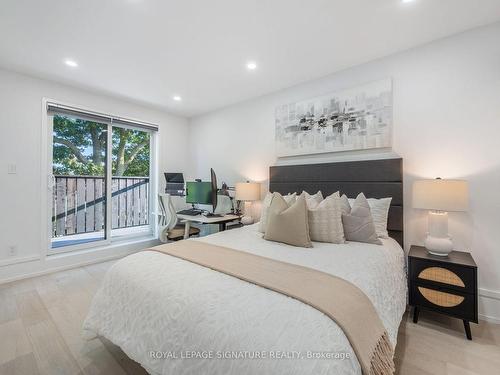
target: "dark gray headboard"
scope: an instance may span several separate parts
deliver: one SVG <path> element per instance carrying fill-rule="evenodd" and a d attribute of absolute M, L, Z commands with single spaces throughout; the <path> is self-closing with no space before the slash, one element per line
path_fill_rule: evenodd
<path fill-rule="evenodd" d="M 341 194 L 345 194 L 350 198 L 355 198 L 361 191 L 369 198 L 377 198 L 392 197 L 388 221 L 388 227 L 389 235 L 397 241 L 403 248 L 403 181 L 402 158 L 394 159 L 371 160 L 316 164 L 276 166 L 270 167 L 270 175 L 269 188 L 271 192 L 278 192 L 284 194 L 296 192 L 300 193 L 304 190 L 312 194 L 320 190 L 327 196 L 339 190 Z"/>

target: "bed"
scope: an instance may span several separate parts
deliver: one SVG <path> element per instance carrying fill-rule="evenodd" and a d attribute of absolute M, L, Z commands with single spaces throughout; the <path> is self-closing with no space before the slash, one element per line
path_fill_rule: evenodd
<path fill-rule="evenodd" d="M 84 334 L 87 339 L 103 336 L 122 348 L 125 353 L 152 374 L 332 374 L 361 374 L 360 366 L 349 342 L 342 330 L 333 320 L 314 308 L 292 298 L 178 258 L 152 251 L 143 251 L 122 259 L 110 269 L 94 299 L 84 325 Z M 338 276 L 353 283 L 365 293 L 371 301 L 388 333 L 392 344 L 396 345 L 397 331 L 406 306 L 406 281 L 404 253 L 399 243 L 403 240 L 402 223 L 402 201 L 401 158 L 385 161 L 321 164 L 322 167 L 304 166 L 270 167 L 270 190 L 284 192 L 321 189 L 326 194 L 337 190 L 344 191 L 352 196 L 360 189 L 372 197 L 393 196 L 388 228 L 391 238 L 383 239 L 383 246 L 352 242 L 340 245 L 316 242 L 311 250 L 263 240 L 257 224 L 187 241 L 200 241 L 308 267 Z"/>

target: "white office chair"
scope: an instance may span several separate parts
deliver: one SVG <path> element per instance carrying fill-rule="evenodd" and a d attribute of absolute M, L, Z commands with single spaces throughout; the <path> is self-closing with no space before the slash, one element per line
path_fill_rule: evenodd
<path fill-rule="evenodd" d="M 217 195 L 217 205 L 216 209 L 214 213 L 217 214 L 223 214 L 223 215 L 231 213 L 233 208 L 233 205 L 230 197 L 226 195 L 222 195 L 221 194 Z"/>
<path fill-rule="evenodd" d="M 179 224 L 175 208 L 172 202 L 170 194 L 166 194 L 160 193 L 158 196 L 159 205 L 161 212 L 159 219 L 159 238 L 161 242 L 165 243 L 169 241 L 176 241 L 184 238 L 185 225 Z M 190 227 L 189 232 L 189 236 L 195 235 L 199 235 L 200 229 L 194 227 Z"/>

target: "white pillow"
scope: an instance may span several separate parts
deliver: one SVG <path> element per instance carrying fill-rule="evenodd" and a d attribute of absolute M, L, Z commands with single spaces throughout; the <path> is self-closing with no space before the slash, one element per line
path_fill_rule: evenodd
<path fill-rule="evenodd" d="M 268 192 L 266 195 L 265 199 L 263 200 L 260 220 L 258 229 L 260 232 L 265 233 L 267 228 L 267 220 L 269 207 L 271 203 L 273 195 L 272 193 Z M 296 193 L 292 193 L 294 194 L 289 194 L 283 197 L 288 205 L 290 205 L 294 203 L 296 199 Z"/>
<path fill-rule="evenodd" d="M 345 243 L 344 231 L 342 223 L 343 201 L 337 191 L 323 200 L 313 208 L 309 208 L 308 211 L 309 233 L 312 241 L 333 243 L 338 244 Z"/>
<path fill-rule="evenodd" d="M 312 195 L 305 191 L 301 192 L 301 196 L 305 196 L 306 204 L 309 210 L 310 209 L 315 207 L 323 200 L 323 196 L 321 191 L 319 191 L 313 195 Z"/>
<path fill-rule="evenodd" d="M 379 199 L 371 198 L 367 199 L 378 237 L 385 238 L 389 237 L 387 228 L 388 214 L 392 198 L 392 197 L 388 198 L 383 198 Z M 354 199 L 349 198 L 349 203 L 352 207 Z"/>

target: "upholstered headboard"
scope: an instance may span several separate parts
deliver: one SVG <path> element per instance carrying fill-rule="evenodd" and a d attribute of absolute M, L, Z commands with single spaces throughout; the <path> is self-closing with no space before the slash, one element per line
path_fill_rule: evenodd
<path fill-rule="evenodd" d="M 377 198 L 392 197 L 388 220 L 388 227 L 389 235 L 393 238 L 403 247 L 403 183 L 402 158 L 388 159 L 344 162 L 302 165 L 270 166 L 270 175 L 269 188 L 271 192 L 278 192 L 283 194 L 306 191 L 313 194 L 320 189 L 325 197 L 339 190 L 341 194 L 345 194 L 350 198 L 355 198 L 361 191 L 369 198 Z"/>

